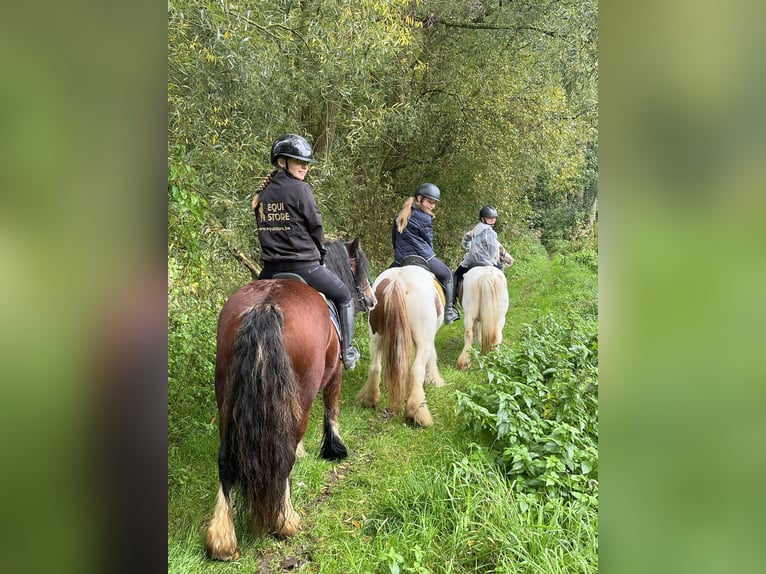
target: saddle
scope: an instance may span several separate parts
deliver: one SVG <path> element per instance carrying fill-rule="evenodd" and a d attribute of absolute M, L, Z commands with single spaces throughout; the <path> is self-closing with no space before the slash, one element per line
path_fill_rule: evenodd
<path fill-rule="evenodd" d="M 402 260 L 400 264 L 403 267 L 409 265 L 417 266 L 422 268 L 431 273 L 436 290 L 442 302 L 442 305 L 446 305 L 446 296 L 442 285 L 431 272 L 427 262 L 424 258 L 418 255 L 409 255 Z"/>
<path fill-rule="evenodd" d="M 430 272 L 430 269 L 426 260 L 422 257 L 418 255 L 407 255 L 400 263 L 401 267 L 402 266 L 412 265 L 421 267 Z"/>
<path fill-rule="evenodd" d="M 338 335 L 339 339 L 342 339 L 341 335 L 338 310 L 337 310 L 336 306 L 332 300 L 327 298 L 324 294 L 318 291 L 327 304 L 330 313 L 330 317 Z M 272 279 L 277 279 L 296 280 L 305 284 L 308 284 L 303 277 L 295 273 L 287 272 L 279 272 L 272 276 Z"/>

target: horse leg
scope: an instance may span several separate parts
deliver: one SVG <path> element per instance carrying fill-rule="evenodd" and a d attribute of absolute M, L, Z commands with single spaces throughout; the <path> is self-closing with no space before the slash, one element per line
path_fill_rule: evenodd
<path fill-rule="evenodd" d="M 291 499 L 291 494 L 290 479 L 288 478 L 286 482 L 285 494 L 283 506 L 278 518 L 278 528 L 275 534 L 281 537 L 290 537 L 295 535 L 301 528 L 301 518 L 294 509 Z"/>
<path fill-rule="evenodd" d="M 357 403 L 364 407 L 374 408 L 378 405 L 380 398 L 380 387 L 382 367 L 381 344 L 382 342 L 380 334 L 371 334 L 370 341 L 370 364 L 368 372 L 368 377 L 365 384 L 356 396 Z"/>
<path fill-rule="evenodd" d="M 466 311 L 464 323 L 464 346 L 457 360 L 456 367 L 460 370 L 467 371 L 470 365 L 470 359 L 468 355 L 468 351 L 471 347 L 473 343 L 474 330 L 475 326 L 475 318 Z"/>
<path fill-rule="evenodd" d="M 426 370 L 427 374 L 427 378 L 434 386 L 439 387 L 443 386 L 445 382 L 440 373 L 438 368 L 435 344 L 432 342 L 430 345 L 430 352 Z"/>
<path fill-rule="evenodd" d="M 417 346 L 417 349 L 414 362 L 410 371 L 409 385 L 407 402 L 405 410 L 405 420 L 409 423 L 423 427 L 427 427 L 432 425 L 432 418 L 425 399 L 424 386 L 426 369 L 426 365 L 430 357 L 428 354 L 428 345 Z"/>
<path fill-rule="evenodd" d="M 303 458 L 307 456 L 307 451 L 304 444 L 303 440 L 301 439 L 298 444 L 296 448 L 296 458 Z"/>
<path fill-rule="evenodd" d="M 219 474 L 220 482 L 214 511 L 208 530 L 205 545 L 210 557 L 216 560 L 229 561 L 238 559 L 237 541 L 232 517 L 231 496 L 231 491 L 236 479 L 237 472 L 228 459 L 225 446 L 222 445 L 219 454 Z"/>
<path fill-rule="evenodd" d="M 465 287 L 464 308 L 464 346 L 457 360 L 456 367 L 460 370 L 466 371 L 470 366 L 471 361 L 468 353 L 474 342 L 474 337 L 480 337 L 481 322 L 485 319 L 482 316 L 481 308 L 483 304 L 483 299 L 481 289 L 481 285 L 473 281 L 466 281 Z"/>
<path fill-rule="evenodd" d="M 341 439 L 339 432 L 339 397 L 342 377 L 340 369 L 333 375 L 329 384 L 325 387 L 323 395 L 324 409 L 323 441 L 319 456 L 328 460 L 339 460 L 347 457 L 347 450 Z"/>

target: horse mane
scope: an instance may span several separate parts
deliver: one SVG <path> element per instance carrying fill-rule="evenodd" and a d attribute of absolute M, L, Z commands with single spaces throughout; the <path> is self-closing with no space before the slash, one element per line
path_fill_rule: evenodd
<path fill-rule="evenodd" d="M 348 252 L 344 241 L 336 240 L 325 244 L 326 251 L 325 258 L 325 263 L 328 269 L 334 272 L 351 291 L 355 292 L 354 278 L 352 274 Z"/>
<path fill-rule="evenodd" d="M 354 296 L 357 291 L 356 286 L 363 283 L 364 278 L 368 276 L 370 268 L 369 260 L 360 245 L 359 238 L 347 243 L 341 240 L 333 240 L 326 243 L 325 263 L 328 269 L 334 272 L 347 287 Z M 356 256 L 356 273 L 352 274 L 350 260 Z M 364 310 L 357 297 L 356 306 L 356 311 Z"/>

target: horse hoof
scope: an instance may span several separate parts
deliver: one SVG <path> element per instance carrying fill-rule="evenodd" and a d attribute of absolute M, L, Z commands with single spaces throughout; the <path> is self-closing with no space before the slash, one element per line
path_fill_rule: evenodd
<path fill-rule="evenodd" d="M 284 521 L 281 527 L 277 532 L 277 536 L 286 538 L 294 536 L 301 528 L 301 519 L 297 512 L 292 512 Z"/>
<path fill-rule="evenodd" d="M 406 422 L 414 426 L 423 427 L 430 427 L 433 423 L 431 415 L 427 408 L 421 407 L 415 413 L 405 416 Z"/>
<path fill-rule="evenodd" d="M 356 400 L 357 404 L 365 408 L 376 408 L 377 404 L 377 401 L 364 397 L 357 396 Z"/>
<path fill-rule="evenodd" d="M 234 561 L 239 560 L 240 554 L 237 548 L 219 546 L 213 547 L 207 546 L 208 553 L 211 559 L 219 561 Z"/>

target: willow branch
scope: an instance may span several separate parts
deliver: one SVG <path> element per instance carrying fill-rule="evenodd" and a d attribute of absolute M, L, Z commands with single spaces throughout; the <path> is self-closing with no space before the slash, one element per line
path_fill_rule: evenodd
<path fill-rule="evenodd" d="M 559 32 L 544 29 L 534 26 L 514 26 L 510 27 L 479 23 L 455 22 L 439 21 L 435 24 L 440 24 L 447 27 L 468 29 L 481 30 L 497 30 L 512 31 L 516 32 L 524 30 L 529 30 L 538 32 L 551 37 L 556 37 L 560 36 Z"/>

